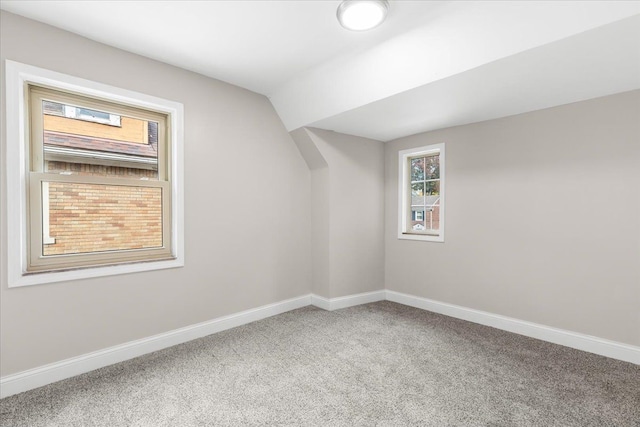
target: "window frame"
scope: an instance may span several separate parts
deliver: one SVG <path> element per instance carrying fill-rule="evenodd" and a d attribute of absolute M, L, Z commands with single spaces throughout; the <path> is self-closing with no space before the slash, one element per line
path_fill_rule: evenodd
<path fill-rule="evenodd" d="M 438 143 L 399 151 L 398 197 L 398 239 L 437 242 L 444 243 L 445 221 L 445 143 Z M 439 230 L 438 234 L 416 233 L 409 229 L 411 214 L 411 206 L 410 160 L 416 157 L 432 155 L 436 153 L 439 153 L 440 189 L 440 207 Z"/>
<path fill-rule="evenodd" d="M 8 236 L 7 273 L 9 287 L 25 286 L 86 278 L 178 267 L 184 266 L 184 228 L 183 215 L 184 211 L 183 172 L 183 104 L 176 102 L 12 61 L 6 59 L 6 118 L 7 154 L 5 159 L 7 184 L 7 214 Z M 157 166 L 165 168 L 168 181 L 157 182 L 140 180 L 122 180 L 123 185 L 164 187 L 163 195 L 170 196 L 169 211 L 163 213 L 171 218 L 165 231 L 168 235 L 167 251 L 161 256 L 149 256 L 127 259 L 115 257 L 111 263 L 98 265 L 77 265 L 67 269 L 59 269 L 55 266 L 42 272 L 28 271 L 31 244 L 29 242 L 32 219 L 29 215 L 30 204 L 34 203 L 41 208 L 40 191 L 31 191 L 30 187 L 45 181 L 51 181 L 51 174 L 31 170 L 29 105 L 28 98 L 30 85 L 95 99 L 98 106 L 103 102 L 116 104 L 122 107 L 124 112 L 127 108 L 156 112 L 167 117 L 167 136 L 169 140 L 166 164 Z M 82 182 L 95 183 L 98 179 L 83 175 Z M 67 181 L 70 177 L 56 174 L 55 181 Z M 38 231 L 42 237 L 42 228 L 36 227 Z"/>

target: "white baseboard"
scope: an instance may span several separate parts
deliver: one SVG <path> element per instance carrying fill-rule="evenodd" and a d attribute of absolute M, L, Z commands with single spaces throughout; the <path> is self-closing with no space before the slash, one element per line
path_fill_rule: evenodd
<path fill-rule="evenodd" d="M 143 355 L 215 333 L 246 324 L 289 311 L 311 305 L 330 311 L 368 303 L 386 300 L 438 313 L 557 344 L 640 365 L 640 347 L 625 344 L 481 311 L 388 290 L 371 292 L 330 299 L 313 294 L 307 295 L 252 309 L 116 346 L 83 355 L 0 378 L 0 398 L 6 397 Z"/>
<path fill-rule="evenodd" d="M 604 356 L 640 365 L 640 347 L 634 346 L 587 335 L 551 327 L 521 320 L 455 305 L 392 291 L 386 290 L 386 299 L 398 303 L 492 327 L 545 341 Z"/>
<path fill-rule="evenodd" d="M 330 311 L 373 302 L 381 301 L 385 300 L 386 296 L 384 290 L 370 292 L 329 299 L 311 293 L 311 304 L 319 308 Z"/>
<path fill-rule="evenodd" d="M 319 308 L 324 310 L 331 311 L 331 300 L 327 298 L 314 294 L 311 294 L 311 305 L 312 305 Z"/>
<path fill-rule="evenodd" d="M 311 295 L 295 298 L 264 306 L 182 328 L 86 354 L 0 378 L 0 398 L 6 397 L 91 371 L 192 340 L 299 308 L 311 305 Z"/>

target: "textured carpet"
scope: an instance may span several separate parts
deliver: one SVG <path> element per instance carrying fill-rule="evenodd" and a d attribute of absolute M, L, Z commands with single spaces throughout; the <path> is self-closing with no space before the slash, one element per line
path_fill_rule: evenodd
<path fill-rule="evenodd" d="M 640 366 L 610 359 L 389 302 L 381 302 L 330 312 L 308 307 L 206 337 L 1 400 L 0 405 L 0 426 L 153 426 L 237 426 L 252 425 L 345 426 L 640 426 Z"/>

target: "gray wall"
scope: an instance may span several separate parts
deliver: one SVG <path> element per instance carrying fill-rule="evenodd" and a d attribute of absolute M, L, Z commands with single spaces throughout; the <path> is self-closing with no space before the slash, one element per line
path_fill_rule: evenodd
<path fill-rule="evenodd" d="M 311 287 L 309 169 L 267 98 L 234 86 L 96 43 L 69 33 L 1 11 L 0 51 L 3 60 L 9 59 L 180 102 L 185 106 L 185 242 L 186 264 L 184 268 L 8 289 L 6 279 L 6 254 L 1 259 L 0 313 L 1 375 L 5 375 L 266 304 L 310 293 Z M 2 188 L 2 253 L 7 254 L 6 229 L 6 188 Z M 3 160 L 7 142 L 3 131 L 0 149 Z M 2 129 L 5 121 L 4 89 L 2 107 Z M 4 61 L 2 83 L 4 88 Z"/>
<path fill-rule="evenodd" d="M 382 142 L 318 129 L 304 128 L 291 132 L 312 170 L 312 188 L 313 267 L 314 271 L 313 292 L 327 298 L 332 298 L 384 289 L 384 147 Z M 319 155 L 324 161 L 318 161 Z"/>
<path fill-rule="evenodd" d="M 640 90 L 510 117 L 410 136 L 386 144 L 385 284 L 387 289 L 423 297 L 635 345 L 640 345 Z M 397 240 L 398 150 L 441 142 L 446 144 L 446 185 L 447 195 L 445 243 Z"/>

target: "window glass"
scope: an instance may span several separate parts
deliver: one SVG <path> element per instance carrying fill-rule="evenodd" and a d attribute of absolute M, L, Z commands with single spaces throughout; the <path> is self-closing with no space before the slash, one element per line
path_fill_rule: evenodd
<path fill-rule="evenodd" d="M 70 106 L 46 100 L 42 102 L 42 128 L 44 171 L 55 171 L 62 174 L 93 175 L 107 175 L 115 177 L 138 177 L 148 179 L 158 179 L 158 122 L 118 115 L 122 126 L 116 127 L 107 124 L 76 119 L 57 113 Z M 117 115 L 79 107 L 72 107 L 77 111 L 82 111 L 107 117 Z"/>
<path fill-rule="evenodd" d="M 414 232 L 437 232 L 440 227 L 440 155 L 437 153 L 435 154 L 416 157 L 410 159 L 411 198 L 410 205 L 412 214 L 410 230 Z"/>
<path fill-rule="evenodd" d="M 67 268 L 143 260 L 170 256 L 170 188 L 166 171 L 168 141 L 161 129 L 166 117 L 156 113 L 42 88 L 32 87 L 31 131 L 32 135 L 31 145 L 30 206 L 31 213 L 30 270 L 39 271 L 49 268 Z M 110 123 L 116 116 L 120 126 L 114 126 Z"/>
<path fill-rule="evenodd" d="M 402 239 L 432 241 L 443 242 L 444 206 L 444 196 L 443 192 L 444 184 L 444 144 L 435 144 L 431 145 L 399 151 L 399 200 L 398 237 Z"/>
<path fill-rule="evenodd" d="M 48 189 L 48 199 L 43 201 L 43 206 L 48 205 L 49 225 L 48 236 L 54 241 L 48 244 L 43 244 L 43 256 L 162 247 L 162 188 L 121 186 L 67 182 L 46 182 Z"/>

